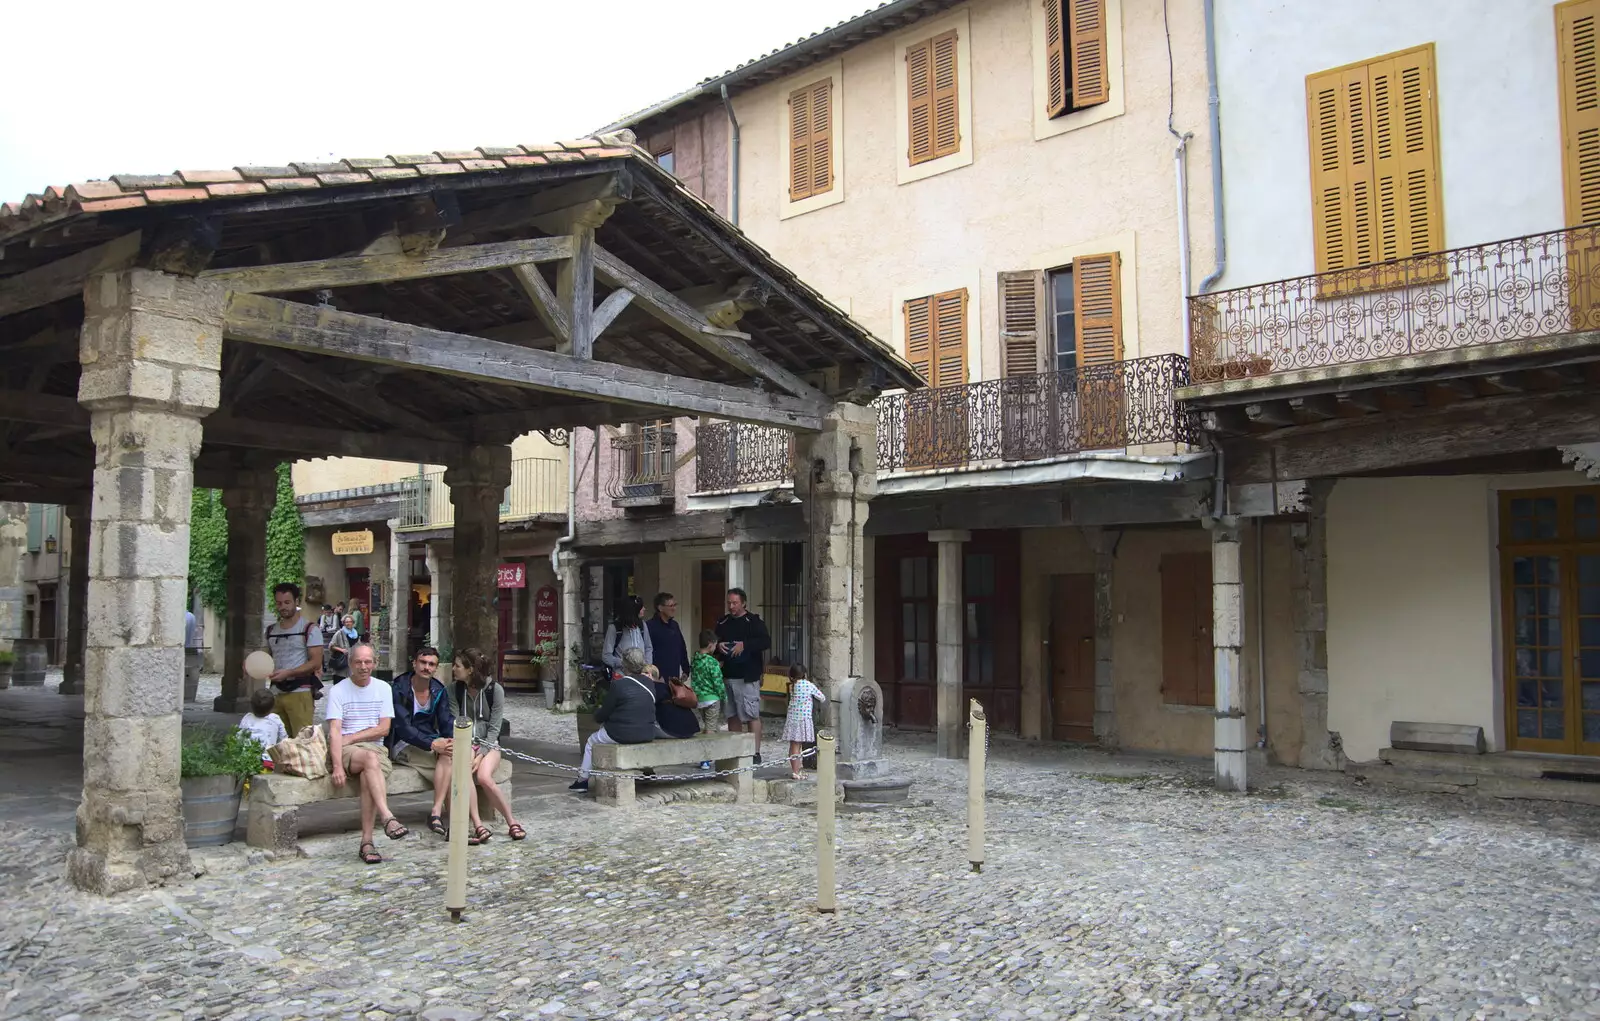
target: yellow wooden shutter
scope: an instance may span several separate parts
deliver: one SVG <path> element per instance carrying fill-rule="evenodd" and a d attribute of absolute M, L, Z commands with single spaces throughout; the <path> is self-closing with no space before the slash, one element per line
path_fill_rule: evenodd
<path fill-rule="evenodd" d="M 933 120 L 933 87 L 931 76 L 932 39 L 908 48 L 906 52 L 908 109 L 908 160 L 914 165 L 934 158 Z"/>
<path fill-rule="evenodd" d="M 1423 47 L 1368 64 L 1368 80 L 1370 85 L 1374 220 L 1374 261 L 1414 257 L 1443 249 L 1442 205 L 1439 200 L 1437 127 L 1432 47 Z"/>
<path fill-rule="evenodd" d="M 1120 255 L 1116 253 L 1079 257 L 1073 262 L 1075 292 L 1077 357 L 1079 366 L 1122 361 L 1122 324 L 1120 302 Z"/>
<path fill-rule="evenodd" d="M 1044 8 L 1046 42 L 1045 63 L 1047 93 L 1046 98 L 1047 116 L 1054 117 L 1066 112 L 1069 107 L 1069 86 L 1067 78 L 1067 59 L 1065 33 L 1063 22 L 1063 0 L 1042 0 Z"/>
<path fill-rule="evenodd" d="M 833 130 L 831 104 L 832 82 L 830 77 L 819 82 L 809 88 L 811 131 L 810 145 L 811 151 L 811 195 L 823 194 L 832 189 L 832 134 Z"/>
<path fill-rule="evenodd" d="M 809 87 L 793 90 L 789 98 L 790 140 L 790 181 L 789 192 L 791 201 L 797 201 L 811 195 L 812 176 L 811 155 L 811 104 Z"/>
<path fill-rule="evenodd" d="M 1600 70 L 1597 66 L 1597 21 L 1600 17 L 1600 3 L 1595 0 L 1573 0 L 1556 6 L 1557 35 L 1561 80 L 1561 109 L 1564 159 L 1563 163 L 1566 221 L 1568 226 L 1600 223 Z"/>
<path fill-rule="evenodd" d="M 960 145 L 957 51 L 958 36 L 953 30 L 931 40 L 933 155 L 936 158 L 958 152 Z"/>
<path fill-rule="evenodd" d="M 967 350 L 967 290 L 944 292 L 933 297 L 936 387 L 962 386 L 967 382 L 966 354 Z"/>
<path fill-rule="evenodd" d="M 1001 312 L 1002 377 L 1031 376 L 1040 371 L 1040 338 L 1045 332 L 1042 328 L 1045 315 L 1044 273 L 1039 271 L 1013 271 L 1000 273 L 998 286 Z"/>
<path fill-rule="evenodd" d="M 1066 0 L 1071 6 L 1067 9 L 1071 71 L 1071 105 L 1076 108 L 1105 103 L 1109 98 L 1107 15 L 1105 0 Z"/>
<path fill-rule="evenodd" d="M 936 385 L 933 366 L 933 335 L 932 296 L 907 300 L 903 305 L 906 353 L 906 359 L 927 385 L 932 386 Z"/>
<path fill-rule="evenodd" d="M 1320 273 L 1348 268 L 1353 264 L 1351 252 L 1351 199 L 1348 178 L 1347 109 L 1344 102 L 1344 85 L 1342 72 L 1332 72 L 1307 78 L 1308 129 L 1310 143 L 1313 220 L 1316 270 Z"/>

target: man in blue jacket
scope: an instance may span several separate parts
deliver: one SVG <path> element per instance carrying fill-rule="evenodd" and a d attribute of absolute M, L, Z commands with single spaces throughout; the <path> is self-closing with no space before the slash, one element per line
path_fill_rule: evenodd
<path fill-rule="evenodd" d="M 690 659 L 684 637 L 676 617 L 678 606 L 676 599 L 670 592 L 660 592 L 654 599 L 654 615 L 645 622 L 651 641 L 653 663 L 658 669 L 663 681 L 674 678 L 688 678 Z"/>
<path fill-rule="evenodd" d="M 449 791 L 452 762 L 452 739 L 454 720 L 445 686 L 435 675 L 440 663 L 436 648 L 424 645 L 414 657 L 412 670 L 403 673 L 393 680 L 394 720 L 387 740 L 392 761 L 411 767 L 433 782 L 434 802 L 428 823 L 430 830 L 441 835 L 448 835 L 441 816 Z"/>

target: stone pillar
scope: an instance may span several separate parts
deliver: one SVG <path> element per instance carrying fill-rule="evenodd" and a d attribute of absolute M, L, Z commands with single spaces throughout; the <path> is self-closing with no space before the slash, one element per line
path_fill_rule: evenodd
<path fill-rule="evenodd" d="M 561 624 L 562 646 L 560 652 L 563 681 L 561 709 L 574 711 L 580 702 L 581 678 L 570 651 L 575 647 L 583 648 L 582 564 L 576 553 L 564 552 L 559 555 L 559 581 L 561 593 Z"/>
<path fill-rule="evenodd" d="M 1094 555 L 1094 605 L 1093 610 L 1095 649 L 1093 730 L 1097 741 L 1102 747 L 1115 748 L 1118 744 L 1115 710 L 1115 685 L 1113 669 L 1114 629 L 1113 589 L 1115 562 L 1115 550 L 1122 534 L 1118 531 L 1108 531 L 1098 528 L 1085 528 L 1086 539 Z"/>
<path fill-rule="evenodd" d="M 876 413 L 869 407 L 839 403 L 825 416 L 821 432 L 796 436 L 795 489 L 802 501 L 811 543 L 806 578 L 810 679 L 829 696 L 830 706 L 837 700 L 838 686 L 847 677 L 862 676 L 867 650 L 864 646 L 865 581 L 867 570 L 863 536 L 871 498 L 876 494 Z"/>
<path fill-rule="evenodd" d="M 1246 755 L 1249 748 L 1241 666 L 1243 603 L 1240 526 L 1237 518 L 1210 519 L 1213 558 L 1212 569 L 1214 672 L 1215 700 L 1214 747 L 1215 783 L 1218 789 L 1241 792 L 1246 790 Z"/>
<path fill-rule="evenodd" d="M 202 442 L 201 417 L 218 407 L 224 287 L 137 268 L 90 278 L 84 290 L 85 318 L 81 333 L 79 401 L 91 412 L 91 434 L 95 444 L 85 661 L 84 788 L 77 816 L 77 846 L 68 857 L 68 877 L 79 888 L 105 895 L 160 883 L 189 873 L 179 782 L 189 524 L 194 459 Z"/>
<path fill-rule="evenodd" d="M 441 556 L 437 546 L 430 543 L 427 547 L 426 562 L 430 577 L 430 643 L 442 652 L 451 645 L 450 620 L 451 562 L 448 557 Z"/>
<path fill-rule="evenodd" d="M 63 681 L 59 692 L 64 695 L 83 695 L 85 690 L 84 674 L 85 632 L 87 616 L 91 523 L 88 503 L 65 507 L 68 521 L 69 539 L 69 558 L 67 604 L 67 639 L 63 665 Z"/>
<path fill-rule="evenodd" d="M 388 520 L 390 580 L 389 653 L 388 667 L 392 671 L 391 676 L 398 676 L 409 668 L 408 646 L 411 595 L 409 545 L 403 541 L 398 529 L 401 522 L 398 518 Z"/>
<path fill-rule="evenodd" d="M 928 538 L 937 548 L 936 606 L 935 629 L 937 640 L 936 665 L 936 756 L 942 758 L 964 758 L 966 751 L 963 734 L 966 715 L 963 702 L 964 614 L 963 565 L 964 547 L 971 534 L 963 530 L 929 531 Z"/>
<path fill-rule="evenodd" d="M 496 571 L 499 560 L 499 508 L 510 480 L 510 446 L 474 446 L 463 463 L 447 467 L 443 480 L 450 488 L 454 512 L 453 558 L 454 562 L 451 625 L 454 651 L 475 647 L 493 658 L 498 650 L 498 629 Z"/>
<path fill-rule="evenodd" d="M 214 712 L 242 713 L 248 710 L 251 692 L 262 683 L 244 676 L 243 663 L 249 652 L 265 648 L 266 564 L 267 526 L 276 498 L 276 476 L 273 470 L 253 470 L 236 473 L 234 485 L 223 488 L 221 496 L 228 523 L 228 552 L 227 599 L 224 658 L 220 692 L 213 705 Z"/>
<path fill-rule="evenodd" d="M 1327 606 L 1326 549 L 1326 505 L 1333 481 L 1315 480 L 1308 484 L 1305 497 L 1306 521 L 1291 524 L 1291 580 L 1292 618 L 1296 641 L 1297 679 L 1303 730 L 1300 766 L 1307 769 L 1342 770 L 1345 761 L 1337 736 L 1328 731 Z"/>
<path fill-rule="evenodd" d="M 740 588 L 748 593 L 750 583 L 750 557 L 752 544 L 738 541 L 725 541 L 722 545 L 722 549 L 726 556 L 726 589 Z M 753 605 L 755 601 L 753 597 L 747 597 L 747 602 Z"/>

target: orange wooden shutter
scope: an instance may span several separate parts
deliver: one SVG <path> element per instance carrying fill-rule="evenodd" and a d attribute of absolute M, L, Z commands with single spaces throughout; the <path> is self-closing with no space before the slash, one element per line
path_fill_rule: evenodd
<path fill-rule="evenodd" d="M 1071 5 L 1067 9 L 1071 71 L 1071 104 L 1074 109 L 1108 102 L 1109 96 L 1107 13 L 1105 0 L 1064 0 Z"/>
<path fill-rule="evenodd" d="M 1434 74 L 1431 47 L 1424 47 L 1368 64 L 1367 71 L 1371 100 L 1372 199 L 1375 216 L 1371 261 L 1379 262 L 1422 255 L 1442 249 L 1443 232 L 1438 183 Z"/>
<path fill-rule="evenodd" d="M 789 192 L 791 201 L 797 201 L 810 195 L 812 182 L 811 145 L 812 134 L 810 88 L 802 88 L 793 91 L 789 98 L 790 139 L 790 181 Z"/>
<path fill-rule="evenodd" d="M 1600 223 L 1600 69 L 1597 65 L 1597 24 L 1600 20 L 1600 4 L 1593 0 L 1574 0 L 1556 6 L 1557 36 L 1560 66 L 1561 110 L 1564 158 L 1563 163 L 1566 220 L 1568 226 Z"/>
<path fill-rule="evenodd" d="M 1065 32 L 1063 22 L 1063 0 L 1043 0 L 1045 23 L 1046 45 L 1045 63 L 1047 92 L 1046 101 L 1048 117 L 1054 117 L 1067 112 L 1069 105 L 1069 91 Z"/>
<path fill-rule="evenodd" d="M 818 82 L 809 89 L 811 109 L 811 195 L 821 194 L 831 190 L 833 184 L 832 173 L 832 134 L 833 130 L 831 104 L 832 82 L 831 78 Z"/>
<path fill-rule="evenodd" d="M 1319 273 L 1350 268 L 1372 260 L 1371 170 L 1366 69 L 1362 67 L 1311 76 L 1307 79 L 1308 113 L 1311 154 L 1316 269 Z"/>
<path fill-rule="evenodd" d="M 1080 257 L 1073 262 L 1076 315 L 1077 357 L 1079 366 L 1122 361 L 1122 321 L 1120 305 L 1120 255 L 1116 253 Z"/>
<path fill-rule="evenodd" d="M 932 296 L 904 301 L 903 310 L 905 331 L 906 359 L 927 385 L 936 386 L 933 364 L 933 335 Z"/>
<path fill-rule="evenodd" d="M 933 156 L 937 158 L 957 152 L 960 146 L 957 52 L 958 37 L 954 30 L 932 39 L 931 50 L 933 134 Z"/>
<path fill-rule="evenodd" d="M 934 158 L 933 121 L 933 87 L 931 78 L 932 40 L 909 47 L 906 52 L 908 109 L 908 160 L 914 165 Z"/>
<path fill-rule="evenodd" d="M 1040 341 L 1045 310 L 1044 273 L 1037 271 L 1012 271 L 999 273 L 999 290 L 1001 313 L 1002 377 L 1032 376 L 1040 371 Z"/>
<path fill-rule="evenodd" d="M 960 386 L 967 382 L 966 354 L 967 350 L 967 290 L 944 292 L 933 297 L 934 345 L 936 380 L 934 385 L 939 387 Z"/>

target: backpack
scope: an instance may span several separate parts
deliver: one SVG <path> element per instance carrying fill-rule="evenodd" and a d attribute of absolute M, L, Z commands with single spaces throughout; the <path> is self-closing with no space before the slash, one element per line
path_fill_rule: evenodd
<path fill-rule="evenodd" d="M 303 642 L 308 659 L 310 645 L 308 637 L 316 623 L 307 622 L 302 630 L 295 632 L 274 633 L 275 621 L 265 628 L 264 639 L 270 649 L 274 640 L 284 640 L 297 637 Z M 314 685 L 320 689 L 320 682 L 313 678 L 274 682 L 275 686 L 286 692 L 291 692 L 303 686 Z M 285 688 L 285 684 L 293 685 Z"/>

